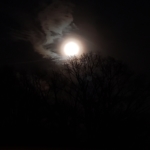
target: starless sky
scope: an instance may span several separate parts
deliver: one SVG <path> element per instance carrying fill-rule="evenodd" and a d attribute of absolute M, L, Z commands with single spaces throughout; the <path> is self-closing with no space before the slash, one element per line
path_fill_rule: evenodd
<path fill-rule="evenodd" d="M 109 0 L 102 1 L 98 0 L 71 0 L 76 5 L 74 15 L 74 21 L 79 28 L 82 35 L 87 38 L 94 43 L 108 54 L 122 60 L 127 63 L 133 68 L 137 71 L 142 72 L 146 74 L 150 74 L 150 46 L 149 42 L 150 38 L 149 29 L 150 25 L 149 10 L 150 2 L 145 0 L 129 0 L 131 1 L 125 0 L 122 1 L 116 0 L 113 1 Z M 1 42 L 7 39 L 5 24 L 9 24 L 10 26 L 17 25 L 13 21 L 10 14 L 14 13 L 14 7 L 17 11 L 16 12 L 22 11 L 25 12 L 32 12 L 32 8 L 36 8 L 38 1 L 34 0 L 30 1 L 30 0 L 6 0 L 1 3 L 1 13 L 0 11 L 1 19 Z M 20 57 L 24 52 L 16 53 L 15 50 L 9 51 L 2 49 L 0 53 L 1 61 L 5 57 L 13 61 L 14 55 L 18 55 L 14 57 L 17 57 L 20 62 L 21 58 L 24 62 L 25 58 Z M 33 53 L 31 55 L 29 51 L 28 55 L 28 59 L 32 57 Z M 41 3 L 42 6 L 42 0 Z"/>

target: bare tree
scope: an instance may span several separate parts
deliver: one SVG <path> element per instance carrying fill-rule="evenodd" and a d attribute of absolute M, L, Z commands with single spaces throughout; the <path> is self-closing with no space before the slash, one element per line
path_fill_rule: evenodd
<path fill-rule="evenodd" d="M 144 82 L 139 77 L 135 76 L 133 72 L 129 70 L 127 66 L 120 62 L 110 57 L 106 58 L 92 53 L 90 54 L 86 54 L 78 58 L 74 57 L 69 59 L 59 70 L 55 71 L 46 72 L 24 73 L 26 72 L 9 73 L 1 74 L 1 86 L 3 86 L 3 91 L 10 93 L 10 95 L 7 95 L 5 105 L 1 105 L 6 109 L 7 103 L 12 105 L 8 107 L 5 112 L 14 112 L 8 117 L 6 117 L 9 123 L 13 124 L 17 119 L 18 123 L 22 119 L 29 127 L 32 124 L 39 127 L 41 131 L 45 131 L 45 135 L 51 135 L 51 139 L 56 142 L 68 143 L 68 142 L 76 144 L 81 143 L 98 144 L 100 140 L 101 145 L 106 146 L 107 143 L 118 145 L 118 143 L 135 145 L 133 144 L 138 140 L 143 139 L 148 137 L 150 132 L 146 125 L 149 124 L 149 83 Z M 16 101 L 11 101 L 11 96 L 15 97 Z M 63 138 L 65 134 L 67 138 Z M 124 138 L 128 136 L 128 140 Z M 15 115 L 11 115 L 15 113 Z"/>
<path fill-rule="evenodd" d="M 130 131 L 133 127 L 130 123 L 134 120 L 135 125 L 139 122 L 141 115 L 142 117 L 143 112 L 147 112 L 149 108 L 147 101 L 149 100 L 149 84 L 143 83 L 140 79 L 135 76 L 133 72 L 129 70 L 127 66 L 120 62 L 112 58 L 104 58 L 98 55 L 92 54 L 87 54 L 79 58 L 72 58 L 65 63 L 61 72 L 59 76 L 64 81 L 66 81 L 62 89 L 58 88 L 65 97 L 54 92 L 59 98 L 57 96 L 57 101 L 62 100 L 67 103 L 70 103 L 76 113 L 75 113 L 73 122 L 75 130 L 82 124 L 87 131 L 88 138 L 89 140 L 94 139 L 99 135 L 106 135 L 110 132 L 114 132 L 113 129 L 120 129 L 122 132 L 115 131 L 119 139 L 121 133 L 123 134 L 126 130 Z M 59 78 L 55 75 L 55 81 L 53 78 L 53 84 L 57 84 L 57 87 L 59 87 L 60 82 L 55 82 Z M 121 130 L 123 124 L 125 129 Z"/>

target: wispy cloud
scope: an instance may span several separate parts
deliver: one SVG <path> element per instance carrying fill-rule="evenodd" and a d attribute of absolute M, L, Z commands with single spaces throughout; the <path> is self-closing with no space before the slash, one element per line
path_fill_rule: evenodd
<path fill-rule="evenodd" d="M 44 57 L 49 57 L 54 59 L 55 60 L 59 59 L 63 59 L 53 48 L 51 45 L 54 44 L 56 39 L 58 39 L 62 38 L 64 34 L 70 32 L 73 28 L 77 28 L 76 27 L 73 23 L 72 6 L 70 3 L 68 3 L 60 1 L 56 1 L 46 7 L 37 14 L 37 18 L 35 20 L 38 22 L 40 29 L 36 27 L 31 27 L 31 30 L 29 25 L 28 30 L 20 32 L 18 36 L 16 33 L 16 36 L 19 40 L 19 38 L 22 40 L 27 40 L 31 42 L 35 51 L 42 55 Z"/>

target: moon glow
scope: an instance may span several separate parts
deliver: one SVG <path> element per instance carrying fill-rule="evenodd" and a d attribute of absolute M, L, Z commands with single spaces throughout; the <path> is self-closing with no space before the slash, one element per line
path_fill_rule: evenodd
<path fill-rule="evenodd" d="M 67 43 L 66 43 L 64 47 L 64 51 L 67 56 L 73 56 L 78 54 L 80 48 L 78 44 L 72 41 Z"/>

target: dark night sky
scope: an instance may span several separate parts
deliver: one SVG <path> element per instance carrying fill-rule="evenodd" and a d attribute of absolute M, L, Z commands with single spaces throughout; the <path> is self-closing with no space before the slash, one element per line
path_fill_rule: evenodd
<path fill-rule="evenodd" d="M 149 38 L 149 29 L 150 23 L 149 14 L 148 9 L 149 11 L 149 2 L 143 1 L 136 1 L 132 0 L 130 1 L 87 1 L 88 5 L 82 10 L 84 14 L 84 10 L 85 8 L 88 15 L 87 15 L 85 20 L 81 18 L 82 22 L 86 21 L 88 22 L 89 21 L 91 26 L 94 30 L 98 32 L 97 37 L 94 35 L 92 36 L 95 36 L 95 40 L 99 45 L 102 44 L 99 39 L 101 39 L 100 36 L 102 36 L 102 39 L 106 39 L 104 43 L 105 43 L 105 49 L 108 53 L 109 54 L 115 56 L 120 59 L 128 63 L 137 70 L 139 70 L 146 73 L 150 73 L 150 69 L 149 65 L 150 63 L 149 58 L 150 54 L 149 49 L 150 49 Z M 81 4 L 84 5 L 84 2 Z M 84 26 L 83 29 L 84 31 Z"/>
<path fill-rule="evenodd" d="M 107 0 L 103 1 L 95 0 L 91 1 L 89 0 L 85 0 L 79 1 L 75 0 L 73 1 L 76 5 L 74 16 L 74 20 L 77 25 L 80 29 L 81 33 L 82 34 L 101 48 L 105 50 L 106 53 L 117 58 L 122 60 L 126 62 L 133 68 L 137 71 L 139 71 L 149 75 L 150 73 L 150 58 L 149 60 L 150 55 L 149 48 L 150 50 L 149 37 L 149 26 L 150 28 L 149 10 L 150 2 L 144 0 L 116 1 Z M 7 43 L 6 40 L 7 39 L 5 33 L 7 30 L 5 24 L 9 24 L 11 26 L 17 25 L 13 21 L 10 14 L 13 13 L 21 11 L 26 12 L 32 12 L 32 8 L 35 8 L 38 2 L 34 0 L 30 1 L 28 0 L 12 1 L 6 0 L 3 2 L 1 2 L 1 39 L 2 43 Z M 14 52 L 17 50 L 10 51 L 2 47 L 0 52 L 1 58 L 1 63 L 7 61 L 3 59 L 6 58 L 11 62 L 14 58 L 20 61 L 25 61 L 26 59 L 31 60 L 33 55 L 29 51 L 28 55 L 28 59 L 24 57 L 24 53 L 22 50 L 20 53 Z M 41 56 L 35 56 L 39 59 Z"/>

